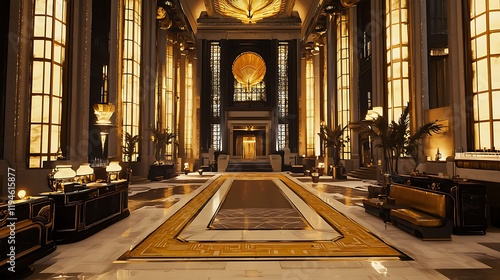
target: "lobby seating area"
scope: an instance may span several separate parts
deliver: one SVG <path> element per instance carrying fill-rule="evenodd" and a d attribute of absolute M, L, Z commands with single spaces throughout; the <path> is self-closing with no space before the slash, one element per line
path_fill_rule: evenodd
<path fill-rule="evenodd" d="M 383 218 L 385 222 L 390 222 L 399 228 L 410 233 L 423 240 L 451 240 L 451 236 L 453 232 L 454 205 L 452 197 L 447 194 L 399 184 L 390 184 L 389 196 L 381 198 L 374 198 L 363 200 L 363 204 L 367 212 Z"/>

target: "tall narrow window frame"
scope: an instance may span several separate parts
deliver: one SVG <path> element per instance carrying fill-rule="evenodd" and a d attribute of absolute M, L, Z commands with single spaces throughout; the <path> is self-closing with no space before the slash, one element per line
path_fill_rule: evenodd
<path fill-rule="evenodd" d="M 277 144 L 277 150 L 282 150 L 289 146 L 288 138 L 289 140 L 289 126 L 288 122 L 289 114 L 289 79 L 288 81 L 289 73 L 289 42 L 282 41 L 278 43 L 278 104 L 277 108 L 278 114 L 278 121 Z"/>
<path fill-rule="evenodd" d="M 221 82 L 221 49 L 220 42 L 214 41 L 210 43 L 210 56 L 211 86 L 210 90 L 211 106 L 211 144 L 212 148 L 216 151 L 222 151 L 221 126 Z"/>
<path fill-rule="evenodd" d="M 429 51 L 428 56 L 428 61 L 429 99 L 429 108 L 432 109 L 445 107 L 450 105 L 449 69 L 448 64 L 448 23 L 447 25 L 448 13 L 447 0 L 427 0 L 427 13 L 428 17 L 427 22 L 428 27 L 427 42 Z"/>
<path fill-rule="evenodd" d="M 336 104 L 337 112 L 337 117 L 336 124 L 342 127 L 347 126 L 351 120 L 351 108 L 350 103 L 351 99 L 350 94 L 350 62 L 349 23 L 346 9 L 337 15 L 336 20 L 336 33 L 337 53 L 336 57 L 337 69 L 337 95 L 336 93 L 337 100 Z M 345 141 L 340 155 L 342 159 L 351 159 L 351 150 L 350 141 Z M 350 139 L 350 130 L 345 128 L 343 135 L 343 139 Z"/>
<path fill-rule="evenodd" d="M 306 59 L 306 106 L 305 110 L 306 120 L 306 156 L 311 157 L 315 156 L 315 137 L 316 139 L 315 130 L 315 87 L 314 64 L 314 60 L 312 56 L 308 56 Z"/>
<path fill-rule="evenodd" d="M 193 121 L 194 114 L 193 85 L 193 65 L 192 61 L 186 61 L 185 84 L 185 110 L 184 114 L 185 132 L 184 130 L 185 149 L 184 153 L 186 158 L 193 158 L 194 154 L 193 145 L 193 141 L 194 119 Z"/>
<path fill-rule="evenodd" d="M 500 146 L 500 110 L 494 108 L 500 108 L 500 80 L 496 76 L 500 71 L 500 23 L 497 18 L 500 18 L 500 1 L 469 0 L 470 30 L 470 48 L 472 85 L 471 89 L 472 105 L 472 115 L 471 119 L 474 135 L 474 139 L 473 150 L 498 150 Z"/>
<path fill-rule="evenodd" d="M 61 155 L 61 135 L 63 116 L 63 98 L 65 98 L 64 68 L 66 57 L 66 49 L 68 10 L 67 0 L 54 0 L 38 1 L 34 0 L 33 5 L 33 46 L 31 76 L 30 99 L 31 106 L 30 112 L 28 168 L 42 168 L 45 162 L 55 161 Z"/>
<path fill-rule="evenodd" d="M 165 105 L 164 109 L 165 115 L 165 121 L 164 119 L 165 126 L 170 132 L 174 132 L 175 118 L 174 120 L 175 104 L 174 81 L 175 68 L 174 55 L 174 42 L 172 37 L 167 36 L 166 46 L 165 77 L 164 83 L 165 95 L 164 94 Z M 174 154 L 174 150 L 173 145 L 167 145 L 166 152 L 167 160 L 173 160 Z"/>
<path fill-rule="evenodd" d="M 410 99 L 410 59 L 409 50 L 410 46 L 409 35 L 409 0 L 398 1 L 386 0 L 385 10 L 386 36 L 386 49 L 387 87 L 387 112 L 389 121 L 398 120 L 404 109 L 409 103 Z"/>
<path fill-rule="evenodd" d="M 123 48 L 122 95 L 122 113 L 123 117 L 122 124 L 123 134 L 128 133 L 133 136 L 140 134 L 140 86 L 141 68 L 141 46 L 142 4 L 142 0 L 124 0 L 124 13 L 123 36 Z M 131 161 L 137 161 L 139 153 L 137 148 L 132 157 Z M 124 154 L 123 161 L 127 160 Z M 125 141 L 125 136 L 122 140 Z"/>

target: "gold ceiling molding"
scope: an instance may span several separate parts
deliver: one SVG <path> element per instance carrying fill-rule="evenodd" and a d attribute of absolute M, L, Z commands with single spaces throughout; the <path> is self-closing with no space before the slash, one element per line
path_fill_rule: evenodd
<path fill-rule="evenodd" d="M 340 1 L 343 6 L 348 8 L 358 3 L 359 2 L 361 1 L 359 0 L 340 0 Z"/>
<path fill-rule="evenodd" d="M 286 5 L 287 0 L 214 0 L 214 11 L 222 15 L 235 18 L 240 20 L 245 23 L 254 23 L 262 19 L 278 15 L 278 14 L 283 13 Z"/>
<path fill-rule="evenodd" d="M 233 62 L 232 71 L 233 75 L 238 82 L 246 87 L 247 91 L 249 91 L 251 87 L 261 82 L 265 76 L 266 70 L 266 66 L 265 62 L 261 56 L 254 52 L 244 52 L 237 57 Z"/>

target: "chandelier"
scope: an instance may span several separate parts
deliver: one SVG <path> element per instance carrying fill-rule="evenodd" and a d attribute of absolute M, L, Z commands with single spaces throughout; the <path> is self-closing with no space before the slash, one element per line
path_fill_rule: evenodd
<path fill-rule="evenodd" d="M 342 0 L 340 1 L 343 6 L 348 8 L 352 6 L 357 4 L 360 0 Z"/>
<path fill-rule="evenodd" d="M 237 57 L 233 63 L 232 70 L 234 78 L 241 84 L 246 87 L 248 92 L 252 86 L 257 84 L 261 82 L 265 76 L 266 70 L 266 66 L 264 61 L 261 56 L 254 52 L 244 52 Z"/>
<path fill-rule="evenodd" d="M 275 16 L 283 10 L 286 3 L 286 0 L 214 0 L 214 8 L 216 12 L 222 15 L 232 17 L 240 20 L 245 23 L 254 23 L 264 18 Z"/>

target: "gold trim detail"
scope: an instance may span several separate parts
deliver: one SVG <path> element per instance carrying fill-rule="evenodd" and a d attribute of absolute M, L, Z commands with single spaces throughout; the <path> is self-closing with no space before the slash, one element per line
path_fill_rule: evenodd
<path fill-rule="evenodd" d="M 134 248 L 122 255 L 118 261 L 149 260 L 173 260 L 183 258 L 220 260 L 250 258 L 281 259 L 351 258 L 355 257 L 364 258 L 409 259 L 406 255 L 386 243 L 363 227 L 341 213 L 296 182 L 288 177 L 280 174 L 267 175 L 266 174 L 228 174 L 221 175 L 197 195 L 188 202 Z M 266 177 L 277 178 L 284 182 L 287 186 L 314 209 L 328 223 L 342 235 L 342 237 L 331 241 L 319 241 L 285 242 L 267 241 L 251 242 L 247 241 L 235 242 L 183 242 L 175 237 L 195 218 L 197 214 L 222 185 L 226 179 L 236 177 L 240 180 L 245 176 L 252 177 Z"/>

